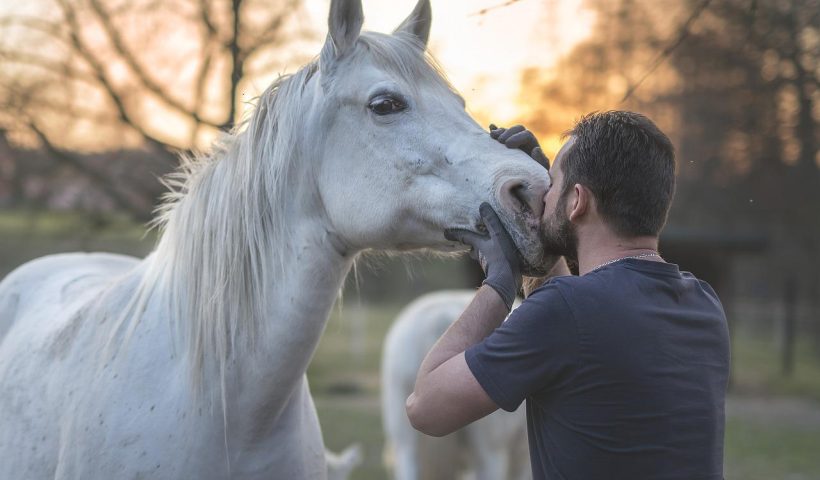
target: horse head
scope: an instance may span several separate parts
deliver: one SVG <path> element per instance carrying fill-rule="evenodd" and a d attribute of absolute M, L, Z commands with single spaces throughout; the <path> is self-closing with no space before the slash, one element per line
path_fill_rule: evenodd
<path fill-rule="evenodd" d="M 538 227 L 548 182 L 547 171 L 521 151 L 508 149 L 494 140 L 466 112 L 464 99 L 452 88 L 426 49 L 431 23 L 430 0 L 423 0 L 392 34 L 361 32 L 363 17 L 361 0 L 332 0 L 329 19 L 329 33 L 318 62 L 318 69 L 312 81 L 315 115 L 309 122 L 315 130 L 312 156 L 320 159 L 317 186 L 329 224 L 342 243 L 353 251 L 370 248 L 400 250 L 428 247 L 444 251 L 462 248 L 445 239 L 443 232 L 450 227 L 480 231 L 479 204 L 489 202 L 497 212 L 526 260 L 535 267 L 545 262 L 538 240 Z"/>

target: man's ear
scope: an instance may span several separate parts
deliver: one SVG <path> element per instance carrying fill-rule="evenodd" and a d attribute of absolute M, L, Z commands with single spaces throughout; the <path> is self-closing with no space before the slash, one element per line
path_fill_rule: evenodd
<path fill-rule="evenodd" d="M 570 210 L 568 217 L 570 221 L 578 221 L 585 215 L 586 215 L 593 206 L 592 204 L 594 201 L 590 190 L 586 187 L 580 184 L 575 184 L 569 200 L 567 203 Z"/>

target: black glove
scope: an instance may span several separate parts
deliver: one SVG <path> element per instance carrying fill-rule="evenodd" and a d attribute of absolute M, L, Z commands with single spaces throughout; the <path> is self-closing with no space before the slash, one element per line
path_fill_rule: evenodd
<path fill-rule="evenodd" d="M 549 170 L 549 160 L 543 152 L 534 134 L 520 125 L 516 125 L 507 129 L 498 127 L 490 123 L 490 134 L 492 138 L 507 146 L 508 148 L 519 149 L 523 151 L 545 168 Z"/>
<path fill-rule="evenodd" d="M 495 212 L 488 203 L 482 203 L 480 207 L 480 214 L 488 232 L 484 235 L 460 229 L 445 230 L 444 235 L 448 240 L 457 241 L 471 246 L 470 256 L 479 261 L 486 277 L 483 283 L 496 290 L 509 310 L 522 283 L 522 278 L 518 250 Z"/>

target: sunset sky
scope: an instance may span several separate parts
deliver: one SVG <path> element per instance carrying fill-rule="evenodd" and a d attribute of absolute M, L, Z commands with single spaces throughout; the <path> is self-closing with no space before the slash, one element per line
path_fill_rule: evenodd
<path fill-rule="evenodd" d="M 521 74 L 525 68 L 538 67 L 546 72 L 577 44 L 589 36 L 595 21 L 595 13 L 583 7 L 583 0 L 432 0 L 433 23 L 429 47 L 455 86 L 467 100 L 468 111 L 484 126 L 490 121 L 503 125 L 521 121 Z M 156 32 L 135 50 L 154 77 L 179 98 L 189 95 L 192 84 L 190 74 L 197 66 L 196 59 L 196 32 L 190 26 L 176 23 L 160 30 L 151 30 L 155 24 L 149 17 L 135 16 L 120 28 Z M 257 58 L 260 64 L 271 63 L 263 75 L 246 77 L 241 89 L 242 99 L 239 108 L 250 108 L 255 98 L 280 74 L 294 72 L 308 60 L 319 53 L 326 34 L 330 0 L 303 0 L 303 5 L 293 18 L 300 30 L 312 32 L 308 40 L 295 39 L 265 53 L 272 58 Z M 146 97 L 139 106 L 143 123 L 152 133 L 175 145 L 190 136 L 191 123 L 180 120 L 174 113 Z M 363 0 L 365 29 L 387 33 L 393 31 L 412 10 L 417 0 Z M 122 139 L 113 138 L 110 143 L 99 139 L 109 137 L 99 134 L 99 125 L 73 122 L 70 131 L 73 139 L 65 144 L 82 149 L 116 148 Z M 0 0 L 0 15 L 29 15 L 36 18 L 60 18 L 51 0 L 34 0 L 23 2 Z M 109 76 L 126 78 L 131 73 L 123 64 L 112 60 L 105 63 Z M 217 131 L 201 131 L 197 143 L 201 148 L 209 145 Z M 94 25 L 86 25 L 88 38 L 94 38 Z M 167 58 L 161 58 L 167 45 L 174 45 Z M 169 5 L 176 1 L 182 11 L 189 2 L 170 0 Z M 210 102 L 219 111 L 225 106 L 218 102 Z M 211 98 L 220 99 L 220 92 L 212 91 Z M 267 2 L 259 1 L 254 4 L 263 9 Z M 126 2 L 111 1 L 108 8 Z M 270 5 L 277 6 L 277 0 L 270 0 Z"/>
<path fill-rule="evenodd" d="M 522 70 L 528 67 L 550 68 L 556 60 L 589 35 L 595 19 L 593 12 L 583 8 L 583 0 L 519 0 L 511 3 L 506 0 L 432 0 L 433 24 L 430 39 L 430 49 L 443 66 L 450 79 L 466 98 L 469 110 L 481 120 L 507 124 L 517 120 L 520 78 Z M 416 4 L 416 0 L 364 0 L 365 29 L 389 33 L 405 18 Z M 325 32 L 329 0 L 306 0 L 306 8 L 312 23 Z"/>

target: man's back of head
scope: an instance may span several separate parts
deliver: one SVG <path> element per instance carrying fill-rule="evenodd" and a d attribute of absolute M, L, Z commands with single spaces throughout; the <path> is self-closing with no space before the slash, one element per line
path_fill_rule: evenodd
<path fill-rule="evenodd" d="M 581 118 L 572 129 L 564 134 L 574 138 L 573 147 L 566 152 L 562 166 L 564 177 L 562 197 L 576 184 L 582 184 L 589 188 L 596 199 L 599 212 L 616 234 L 624 237 L 657 236 L 665 224 L 675 189 L 675 157 L 674 148 L 668 137 L 649 119 L 641 114 L 623 111 L 593 112 Z"/>

